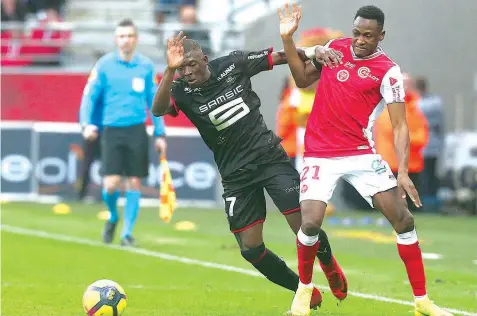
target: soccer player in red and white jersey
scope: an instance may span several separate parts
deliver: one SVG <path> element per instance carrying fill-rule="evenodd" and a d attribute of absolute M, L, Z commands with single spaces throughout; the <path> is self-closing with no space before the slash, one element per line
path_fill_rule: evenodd
<path fill-rule="evenodd" d="M 352 37 L 333 40 L 326 45 L 343 54 L 342 62 L 331 67 L 323 67 L 317 62 L 305 63 L 299 58 L 292 38 L 301 17 L 301 9 L 295 5 L 292 12 L 285 6 L 285 12 L 279 11 L 281 36 L 291 72 L 298 87 L 306 87 L 319 79 L 314 105 L 306 127 L 305 142 L 304 168 L 301 175 L 300 196 L 302 215 L 302 224 L 297 236 L 298 266 L 300 282 L 291 307 L 291 314 L 296 316 L 310 314 L 309 304 L 313 288 L 312 280 L 313 266 L 319 242 L 319 233 L 327 205 L 339 178 L 343 178 L 354 186 L 370 204 L 382 212 L 392 225 L 397 234 L 397 246 L 399 254 L 405 266 L 415 299 L 415 315 L 445 316 L 452 315 L 432 303 L 427 296 L 425 276 L 422 257 L 412 215 L 408 209 L 405 197 L 407 193 L 418 208 L 422 205 L 419 196 L 408 175 L 409 133 L 405 115 L 403 79 L 399 66 L 387 56 L 379 45 L 384 38 L 384 13 L 376 6 L 364 6 L 357 11 L 353 25 Z M 386 105 L 393 125 L 395 148 L 400 163 L 397 181 L 388 165 L 374 150 L 371 131 L 375 120 Z"/>

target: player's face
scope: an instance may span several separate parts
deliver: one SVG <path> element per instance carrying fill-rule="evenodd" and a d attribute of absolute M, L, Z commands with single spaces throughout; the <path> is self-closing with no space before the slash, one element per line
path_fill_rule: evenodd
<path fill-rule="evenodd" d="M 370 55 L 375 52 L 380 41 L 384 40 L 385 33 L 382 29 L 382 27 L 378 25 L 376 20 L 365 19 L 360 17 L 357 17 L 354 22 L 353 27 L 353 40 L 352 44 L 353 50 L 356 56 L 362 58 Z"/>
<path fill-rule="evenodd" d="M 190 87 L 196 87 L 202 84 L 208 79 L 207 74 L 208 74 L 207 70 L 208 60 L 207 56 L 200 51 L 192 51 L 184 55 L 184 60 L 181 67 L 177 69 L 179 75 L 188 83 Z"/>
<path fill-rule="evenodd" d="M 137 41 L 137 33 L 135 27 L 131 26 L 126 26 L 124 27 L 117 27 L 116 32 L 116 43 L 120 51 L 126 54 L 130 54 L 133 53 L 136 47 Z"/>

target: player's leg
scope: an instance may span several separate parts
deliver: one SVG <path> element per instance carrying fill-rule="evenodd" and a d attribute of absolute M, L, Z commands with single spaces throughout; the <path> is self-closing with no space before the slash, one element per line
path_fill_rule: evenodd
<path fill-rule="evenodd" d="M 122 162 L 122 152 L 116 129 L 112 128 L 105 128 L 100 141 L 101 143 L 101 150 L 103 182 L 102 196 L 110 215 L 109 219 L 106 223 L 103 232 L 103 239 L 105 243 L 111 243 L 113 239 L 118 220 L 117 201 L 120 195 L 119 186 L 121 182 Z"/>
<path fill-rule="evenodd" d="M 277 207 L 285 217 L 291 229 L 297 234 L 300 229 L 302 220 L 301 209 L 299 203 L 299 175 L 295 168 L 289 163 L 285 162 L 271 165 L 268 167 L 266 172 L 271 172 L 272 176 L 264 181 L 264 186 Z M 337 261 L 333 255 L 331 247 L 326 232 L 321 228 L 319 231 L 317 256 L 321 267 L 327 278 L 331 289 L 334 295 L 341 300 L 345 298 L 347 294 L 347 284 L 346 279 Z"/>
<path fill-rule="evenodd" d="M 291 306 L 292 315 L 308 315 L 310 311 L 307 306 L 311 296 L 312 279 L 314 262 L 319 246 L 319 234 L 325 214 L 326 206 L 329 201 L 336 186 L 338 180 L 342 173 L 339 167 L 336 167 L 336 161 L 331 159 L 305 158 L 300 180 L 300 202 L 302 217 L 301 227 L 297 235 L 298 268 L 300 280 L 299 286 Z M 346 281 L 342 272 L 343 280 L 343 285 L 346 285 Z M 347 285 L 343 289 L 346 293 Z"/>
<path fill-rule="evenodd" d="M 223 195 L 225 202 L 225 210 L 229 223 L 230 230 L 235 236 L 240 248 L 241 254 L 245 260 L 249 262 L 262 274 L 270 281 L 282 287 L 295 292 L 298 285 L 298 275 L 288 267 L 284 261 L 269 249 L 265 246 L 263 238 L 263 223 L 266 217 L 266 204 L 262 186 L 250 185 L 236 190 L 230 190 L 226 187 Z M 312 294 L 319 297 L 314 304 L 313 309 L 321 303 L 321 294 L 316 288 Z"/>
<path fill-rule="evenodd" d="M 406 268 L 408 276 L 416 301 L 416 315 L 444 316 L 451 315 L 436 306 L 427 298 L 425 274 L 421 251 L 414 223 L 414 219 L 407 206 L 407 202 L 399 194 L 397 188 L 397 183 L 387 163 L 381 160 L 380 155 L 363 155 L 365 156 L 351 158 L 350 164 L 356 166 L 357 171 L 346 175 L 345 179 L 353 185 L 357 190 L 371 205 L 377 209 L 386 217 L 393 227 L 397 235 L 397 246 L 399 254 Z"/>
<path fill-rule="evenodd" d="M 149 148 L 148 144 L 149 140 L 144 125 L 139 125 L 128 127 L 128 135 L 125 139 L 127 144 L 126 148 L 126 167 L 125 174 L 127 178 L 127 190 L 125 194 L 126 202 L 124 210 L 124 221 L 121 236 L 121 244 L 125 246 L 135 246 L 135 241 L 132 232 L 139 212 L 141 192 L 141 179 L 148 176 L 149 152 Z"/>

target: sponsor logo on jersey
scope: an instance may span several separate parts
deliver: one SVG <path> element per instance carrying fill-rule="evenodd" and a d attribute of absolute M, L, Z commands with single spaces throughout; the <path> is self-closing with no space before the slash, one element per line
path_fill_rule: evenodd
<path fill-rule="evenodd" d="M 371 74 L 371 72 L 369 68 L 367 67 L 360 67 L 358 70 L 358 75 L 359 77 L 364 79 L 369 78 L 375 81 L 379 81 L 379 78 Z"/>
<path fill-rule="evenodd" d="M 232 64 L 228 67 L 226 68 L 224 72 L 223 72 L 217 77 L 217 81 L 219 81 L 226 77 L 229 74 L 236 68 L 234 63 Z"/>
<path fill-rule="evenodd" d="M 247 56 L 249 57 L 247 57 L 249 60 L 258 59 L 268 55 L 269 53 L 269 51 L 267 50 L 259 54 L 251 54 Z"/>
<path fill-rule="evenodd" d="M 227 101 L 234 98 L 236 96 L 243 92 L 243 88 L 240 84 L 238 86 L 226 92 L 221 95 L 210 101 L 206 104 L 202 105 L 199 107 L 199 111 L 202 113 L 206 112 L 210 109 Z"/>
<path fill-rule="evenodd" d="M 185 87 L 184 90 L 184 91 L 186 94 L 195 93 L 199 93 L 201 92 L 201 88 L 195 88 L 193 89 L 189 87 Z"/>
<path fill-rule="evenodd" d="M 356 65 L 351 63 L 352 62 L 347 62 L 344 64 L 344 68 L 345 67 L 353 69 L 357 66 Z"/>

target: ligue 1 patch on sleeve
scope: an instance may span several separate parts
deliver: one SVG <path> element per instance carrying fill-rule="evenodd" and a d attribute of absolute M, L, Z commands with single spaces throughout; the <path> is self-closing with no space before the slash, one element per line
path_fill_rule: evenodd
<path fill-rule="evenodd" d="M 145 88 L 145 80 L 142 78 L 135 77 L 132 81 L 132 89 L 136 92 L 143 92 Z"/>

